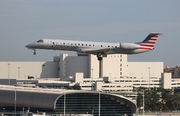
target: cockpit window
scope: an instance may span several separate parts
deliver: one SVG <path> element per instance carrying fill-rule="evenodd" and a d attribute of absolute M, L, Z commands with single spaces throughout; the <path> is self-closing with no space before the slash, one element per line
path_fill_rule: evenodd
<path fill-rule="evenodd" d="M 43 40 L 39 40 L 36 42 L 40 43 L 43 43 Z"/>

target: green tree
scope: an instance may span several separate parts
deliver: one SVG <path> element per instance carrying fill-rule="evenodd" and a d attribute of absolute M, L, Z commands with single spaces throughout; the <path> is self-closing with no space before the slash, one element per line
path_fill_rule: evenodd
<path fill-rule="evenodd" d="M 143 106 L 143 97 L 142 93 L 138 93 L 137 96 L 137 107 L 139 108 Z"/>
<path fill-rule="evenodd" d="M 81 87 L 76 85 L 72 86 L 68 86 L 67 89 L 74 90 L 81 90 Z"/>
<path fill-rule="evenodd" d="M 147 89 L 149 88 L 140 87 L 138 88 L 133 88 L 134 91 L 138 92 L 137 99 L 137 105 L 139 108 L 143 106 L 143 90 L 144 92 L 144 98 L 145 110 L 148 111 L 150 110 L 153 111 L 166 110 L 164 111 L 180 110 L 180 93 L 173 94 L 171 89 L 155 88 Z"/>

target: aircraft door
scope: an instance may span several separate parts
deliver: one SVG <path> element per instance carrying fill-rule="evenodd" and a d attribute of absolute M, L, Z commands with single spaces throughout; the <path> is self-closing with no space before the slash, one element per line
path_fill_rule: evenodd
<path fill-rule="evenodd" d="M 55 46 L 55 43 L 51 40 L 47 40 L 47 48 L 51 48 Z"/>
<path fill-rule="evenodd" d="M 49 48 L 50 44 L 49 40 L 46 40 L 46 47 Z"/>

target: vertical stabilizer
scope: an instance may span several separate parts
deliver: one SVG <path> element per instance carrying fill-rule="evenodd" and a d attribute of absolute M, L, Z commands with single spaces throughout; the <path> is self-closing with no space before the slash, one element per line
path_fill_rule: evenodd
<path fill-rule="evenodd" d="M 150 50 L 154 49 L 154 45 L 155 45 L 158 38 L 158 35 L 161 35 L 161 33 L 150 33 L 145 39 L 144 41 L 140 43 L 140 49 L 145 50 Z"/>

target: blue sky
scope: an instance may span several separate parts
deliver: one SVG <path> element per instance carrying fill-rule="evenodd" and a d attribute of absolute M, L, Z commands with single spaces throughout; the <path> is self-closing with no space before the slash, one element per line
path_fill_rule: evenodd
<path fill-rule="evenodd" d="M 69 55 L 77 55 L 73 52 L 61 51 L 37 50 L 37 55 L 33 56 L 33 51 L 25 48 L 25 45 L 44 38 L 63 39 L 95 41 L 116 42 L 137 42 L 141 41 L 151 32 L 159 32 L 163 33 L 158 40 L 154 50 L 146 53 L 135 55 L 128 55 L 128 61 L 145 61 L 152 62 L 157 61 L 164 62 L 164 65 L 173 66 L 180 65 L 180 44 L 180 0 L 175 0 L 171 1 L 165 0 L 138 0 L 134 1 L 120 0 L 71 0 L 1 0 L 0 3 L 0 61 L 53 61 L 53 56 L 68 52 Z"/>

